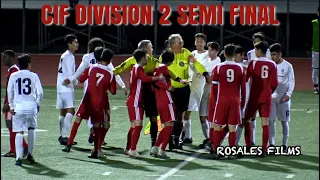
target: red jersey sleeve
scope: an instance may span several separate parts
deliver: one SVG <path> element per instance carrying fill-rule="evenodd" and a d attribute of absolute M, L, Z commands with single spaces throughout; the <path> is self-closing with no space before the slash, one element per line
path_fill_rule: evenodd
<path fill-rule="evenodd" d="M 162 73 L 165 78 L 164 80 L 160 80 L 155 82 L 155 85 L 162 89 L 168 90 L 171 85 L 170 75 L 168 69 L 166 68 L 161 68 L 160 72 L 157 73 L 161 74 Z"/>
<path fill-rule="evenodd" d="M 152 82 L 152 76 L 147 76 L 144 71 L 142 67 L 138 67 L 137 73 L 138 77 L 138 78 L 142 80 L 142 82 Z"/>
<path fill-rule="evenodd" d="M 89 73 L 90 67 L 89 67 L 80 75 L 79 80 L 79 82 L 82 83 L 88 79 L 89 75 Z"/>
<path fill-rule="evenodd" d="M 8 76 L 6 85 L 8 85 L 8 82 L 11 75 L 12 74 L 15 72 L 19 71 L 20 70 L 14 67 L 12 69 L 11 67 L 8 73 Z M 8 101 L 7 88 L 6 86 L 5 99 L 4 104 L 8 104 L 9 102 Z"/>
<path fill-rule="evenodd" d="M 116 83 L 115 76 L 113 75 L 109 90 L 111 94 L 115 95 L 116 94 L 116 90 L 117 88 Z"/>
<path fill-rule="evenodd" d="M 253 68 L 253 61 L 250 61 L 246 72 L 246 81 L 248 81 L 252 74 Z"/>
<path fill-rule="evenodd" d="M 243 69 L 243 70 L 241 82 L 241 108 L 244 108 L 246 100 L 246 80 L 247 82 L 246 76 L 246 72 L 244 68 Z"/>
<path fill-rule="evenodd" d="M 272 93 L 275 91 L 278 85 L 277 68 L 274 66 L 272 73 L 272 80 L 271 85 Z"/>

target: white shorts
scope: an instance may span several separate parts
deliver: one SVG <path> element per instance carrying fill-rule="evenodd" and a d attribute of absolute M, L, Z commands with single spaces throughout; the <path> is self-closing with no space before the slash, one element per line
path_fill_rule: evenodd
<path fill-rule="evenodd" d="M 31 114 L 15 113 L 14 117 L 13 115 L 12 126 L 13 132 L 19 132 L 26 131 L 30 128 L 37 128 L 37 114 Z"/>
<path fill-rule="evenodd" d="M 199 116 L 208 116 L 208 109 L 209 101 L 209 97 L 204 97 L 204 95 L 201 99 L 199 111 Z"/>
<path fill-rule="evenodd" d="M 74 108 L 74 92 L 60 92 L 62 93 L 57 93 L 57 102 L 56 107 L 57 109 L 61 109 Z"/>
<path fill-rule="evenodd" d="M 312 67 L 315 68 L 319 68 L 319 52 L 312 52 Z"/>
<path fill-rule="evenodd" d="M 291 101 L 289 100 L 288 102 L 280 103 L 277 101 L 273 100 L 272 102 L 272 106 L 270 115 L 270 119 L 274 119 L 274 120 L 278 118 L 278 120 L 283 121 L 290 121 L 290 111 Z"/>
<path fill-rule="evenodd" d="M 188 110 L 186 111 L 198 111 L 200 106 L 201 97 L 202 93 L 195 92 L 191 92 L 189 100 Z"/>

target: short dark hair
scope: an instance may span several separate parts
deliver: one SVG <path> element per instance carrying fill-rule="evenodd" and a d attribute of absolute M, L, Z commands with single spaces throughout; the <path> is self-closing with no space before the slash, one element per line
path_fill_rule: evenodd
<path fill-rule="evenodd" d="M 235 54 L 236 46 L 233 44 L 228 44 L 224 46 L 224 52 L 226 56 L 234 56 Z"/>
<path fill-rule="evenodd" d="M 17 58 L 19 67 L 21 70 L 29 68 L 28 67 L 28 66 L 31 62 L 31 58 L 28 54 L 24 54 L 22 55 Z"/>
<path fill-rule="evenodd" d="M 101 58 L 102 60 L 103 61 L 107 63 L 110 63 L 114 55 L 114 53 L 111 49 L 105 48 L 102 52 Z"/>
<path fill-rule="evenodd" d="M 254 45 L 255 48 L 261 50 L 263 54 L 267 54 L 266 53 L 269 47 L 268 43 L 265 41 L 261 41 L 257 43 Z"/>
<path fill-rule="evenodd" d="M 265 39 L 265 36 L 263 32 L 256 32 L 258 33 L 254 33 L 252 37 L 252 39 L 258 38 L 259 39 L 262 41 L 266 40 Z"/>
<path fill-rule="evenodd" d="M 197 38 L 203 38 L 205 42 L 207 39 L 207 38 L 205 34 L 201 33 L 197 33 L 195 36 L 195 40 Z"/>
<path fill-rule="evenodd" d="M 96 47 L 94 50 L 94 56 L 97 61 L 100 62 L 103 60 L 101 58 L 102 54 L 102 53 L 104 49 L 104 47 Z"/>
<path fill-rule="evenodd" d="M 88 53 L 91 53 L 95 51 L 93 50 L 97 47 L 105 47 L 105 45 L 102 39 L 100 38 L 92 38 L 88 43 Z"/>
<path fill-rule="evenodd" d="M 5 54 L 12 58 L 15 58 L 16 55 L 14 51 L 12 50 L 6 50 L 2 53 Z"/>
<path fill-rule="evenodd" d="M 210 41 L 207 45 L 208 49 L 209 47 L 217 51 L 220 51 L 220 46 L 217 42 L 213 41 L 211 43 Z"/>
<path fill-rule="evenodd" d="M 223 62 L 227 59 L 225 59 L 224 51 L 223 49 L 219 55 L 219 59 L 220 57 L 221 62 Z"/>
<path fill-rule="evenodd" d="M 162 54 L 161 53 L 162 63 L 166 64 L 171 63 L 174 61 L 174 57 L 175 57 L 173 52 L 168 50 L 164 50 Z"/>
<path fill-rule="evenodd" d="M 143 59 L 142 58 L 146 56 L 147 52 L 146 50 L 138 49 L 134 51 L 133 55 L 137 62 L 139 62 Z"/>
<path fill-rule="evenodd" d="M 77 40 L 77 36 L 72 34 L 69 34 L 65 36 L 65 41 L 66 45 L 71 44 L 72 44 L 72 43 L 76 38 Z"/>
<path fill-rule="evenodd" d="M 236 54 L 244 54 L 244 48 L 239 45 L 236 45 L 235 55 Z"/>
<path fill-rule="evenodd" d="M 275 43 L 271 45 L 270 48 L 270 52 L 275 52 L 279 53 L 282 52 L 282 45 L 279 43 Z"/>

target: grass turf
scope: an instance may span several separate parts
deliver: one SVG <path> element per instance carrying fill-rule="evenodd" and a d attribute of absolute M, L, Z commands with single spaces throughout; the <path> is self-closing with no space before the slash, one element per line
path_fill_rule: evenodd
<path fill-rule="evenodd" d="M 193 157 L 198 150 L 197 146 L 203 139 L 201 127 L 196 113 L 192 113 L 192 134 L 195 145 L 185 146 L 183 151 L 167 153 L 172 158 L 168 160 L 163 160 L 149 156 L 150 140 L 150 136 L 141 135 L 138 148 L 142 155 L 140 159 L 134 159 L 126 157 L 123 152 L 126 142 L 126 136 L 129 125 L 127 110 L 125 107 L 125 97 L 120 90 L 116 96 L 110 96 L 110 103 L 112 107 L 111 114 L 111 128 L 108 133 L 106 139 L 107 145 L 103 149 L 107 155 L 107 159 L 93 160 L 87 157 L 93 147 L 87 142 L 88 134 L 88 128 L 85 121 L 81 125 L 75 140 L 79 144 L 74 147 L 70 153 L 65 153 L 61 151 L 61 147 L 58 142 L 59 130 L 58 117 L 59 111 L 55 109 L 56 91 L 52 88 L 44 88 L 44 98 L 38 120 L 38 129 L 34 156 L 37 164 L 29 166 L 25 160 L 22 168 L 14 166 L 14 158 L 1 158 L 1 179 L 6 180 L 25 179 L 40 180 L 56 178 L 69 179 L 99 179 L 103 178 L 116 180 L 117 179 L 156 179 L 170 171 L 175 174 L 169 176 L 168 179 L 206 179 L 208 178 L 221 179 L 231 178 L 229 179 L 246 180 L 254 179 L 265 180 L 270 179 L 274 180 L 286 178 L 310 180 L 319 180 L 319 105 L 318 96 L 314 95 L 310 92 L 295 92 L 292 98 L 292 107 L 290 129 L 289 145 L 301 145 L 303 155 L 296 157 L 286 157 L 246 158 L 234 160 L 223 160 L 215 161 L 207 159 L 209 153 L 205 152 L 198 152 L 197 157 Z M 8 135 L 2 115 L 1 126 L 1 154 L 6 153 L 9 149 Z M 281 127 L 281 123 L 277 121 L 276 140 L 276 144 L 281 145 L 282 138 Z M 260 120 L 257 120 L 256 144 L 261 144 L 261 131 Z M 76 105 L 78 105 L 82 96 L 82 89 L 76 90 Z M 184 167 L 173 169 L 178 165 L 183 162 Z M 145 117 L 144 126 L 149 121 Z M 2 96 L 4 91 L 2 87 L 1 94 Z M 243 145 L 243 137 L 241 141 Z"/>

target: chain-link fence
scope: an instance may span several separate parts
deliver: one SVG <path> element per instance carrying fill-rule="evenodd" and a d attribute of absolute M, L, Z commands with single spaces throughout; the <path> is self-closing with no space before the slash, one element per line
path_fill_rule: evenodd
<path fill-rule="evenodd" d="M 177 22 L 178 13 L 172 12 L 170 19 L 173 25 L 169 26 L 163 26 L 156 23 L 152 26 L 117 26 L 109 25 L 99 26 L 95 25 L 91 26 L 79 26 L 75 24 L 75 14 L 71 13 L 70 17 L 67 20 L 66 26 L 46 26 L 41 23 L 41 7 L 45 4 L 53 5 L 58 4 L 68 4 L 69 0 L 54 0 L 50 1 L 36 0 L 1 0 L 2 16 L 5 17 L 2 21 L 3 32 L 2 48 L 13 48 L 17 51 L 26 52 L 36 52 L 49 53 L 60 52 L 64 48 L 63 41 L 65 34 L 72 33 L 77 35 L 79 40 L 82 45 L 82 51 L 85 52 L 85 45 L 91 37 L 99 37 L 105 40 L 108 47 L 121 54 L 130 53 L 136 48 L 138 42 L 142 39 L 150 39 L 154 45 L 155 52 L 158 53 L 164 48 L 164 42 L 171 33 L 179 33 L 183 36 L 186 48 L 193 48 L 194 41 L 193 35 L 198 32 L 202 32 L 207 35 L 209 41 L 217 41 L 222 45 L 228 43 L 234 43 L 242 45 L 246 49 L 252 49 L 251 37 L 254 32 L 263 31 L 265 34 L 269 43 L 279 42 L 284 45 L 286 56 L 307 56 L 307 51 L 310 50 L 311 35 L 312 30 L 311 23 L 313 19 L 317 18 L 316 14 L 319 4 L 318 0 L 277 0 L 251 1 L 246 0 L 238 1 L 223 0 L 217 1 L 209 0 L 192 1 L 186 0 L 182 1 L 164 0 L 145 0 L 117 1 L 95 0 L 79 0 L 79 4 L 107 4 L 111 5 L 115 4 L 124 5 L 135 4 L 139 5 L 144 4 L 149 4 L 158 9 L 161 4 L 166 4 L 170 5 L 172 9 L 176 9 L 179 4 L 217 4 L 223 4 L 225 8 L 225 12 L 224 16 L 225 22 L 224 26 L 214 25 L 181 26 Z M 253 26 L 230 25 L 228 9 L 229 5 L 234 3 L 239 4 L 274 4 L 277 8 L 277 18 L 282 25 L 276 26 Z M 154 19 L 158 20 L 161 15 L 159 12 L 154 14 Z"/>

